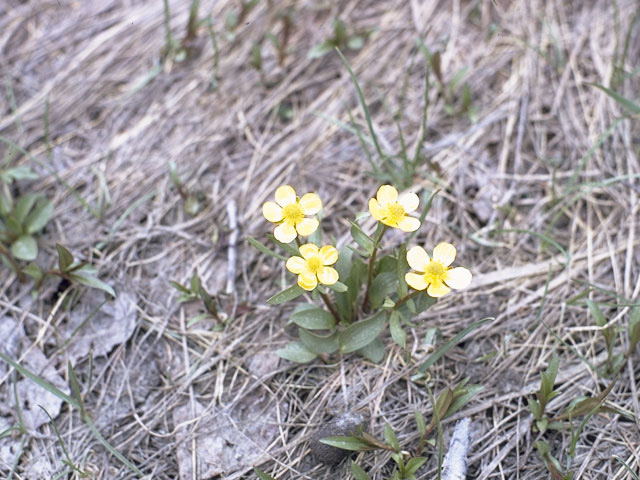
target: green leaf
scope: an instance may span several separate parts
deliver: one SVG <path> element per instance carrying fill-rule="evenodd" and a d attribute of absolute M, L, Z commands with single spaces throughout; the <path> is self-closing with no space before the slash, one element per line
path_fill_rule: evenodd
<path fill-rule="evenodd" d="M 170 285 L 179 291 L 185 294 L 190 295 L 195 297 L 195 295 L 187 288 L 181 284 L 175 281 L 170 280 L 169 283 Z"/>
<path fill-rule="evenodd" d="M 21 196 L 16 203 L 13 213 L 14 216 L 17 221 L 22 224 L 29 213 L 38 199 L 38 196 L 33 194 L 26 194 Z"/>
<path fill-rule="evenodd" d="M 409 459 L 405 466 L 405 470 L 408 475 L 414 475 L 421 466 L 427 461 L 427 457 L 415 457 L 410 459 Z"/>
<path fill-rule="evenodd" d="M 54 209 L 53 203 L 46 198 L 42 198 L 38 202 L 35 207 L 27 217 L 24 222 L 26 232 L 31 234 L 41 231 L 49 221 L 53 215 Z"/>
<path fill-rule="evenodd" d="M 398 281 L 396 273 L 389 272 L 385 272 L 376 276 L 371 283 L 369 294 L 370 303 L 373 309 L 379 308 L 383 303 L 386 297 L 395 293 L 397 289 Z"/>
<path fill-rule="evenodd" d="M 348 289 L 347 285 L 339 281 L 338 281 L 331 285 L 327 285 L 327 287 L 334 291 L 338 293 L 344 293 L 348 291 Z"/>
<path fill-rule="evenodd" d="M 415 410 L 414 414 L 418 430 L 421 436 L 426 434 L 426 421 L 423 414 L 418 410 Z"/>
<path fill-rule="evenodd" d="M 375 338 L 374 340 L 364 347 L 357 350 L 357 353 L 374 363 L 380 363 L 384 357 L 385 353 L 385 345 L 383 341 L 379 338 Z"/>
<path fill-rule="evenodd" d="M 73 263 L 74 262 L 74 258 L 70 251 L 60 244 L 55 244 L 58 252 L 58 262 L 59 268 L 61 272 L 66 272 Z"/>
<path fill-rule="evenodd" d="M 68 368 L 69 384 L 71 388 L 73 394 L 78 404 L 84 417 L 85 414 L 82 395 L 78 380 L 74 370 L 70 361 L 68 361 Z"/>
<path fill-rule="evenodd" d="M 391 335 L 393 339 L 400 347 L 405 348 L 406 344 L 406 332 L 402 328 L 400 324 L 400 315 L 398 311 L 393 311 L 391 314 L 389 323 Z"/>
<path fill-rule="evenodd" d="M 274 251 L 261 243 L 253 237 L 247 237 L 247 241 L 254 247 L 262 253 L 281 260 L 286 261 L 287 257 L 279 254 Z"/>
<path fill-rule="evenodd" d="M 372 238 L 365 233 L 357 223 L 351 221 L 351 227 L 350 232 L 352 237 L 357 244 L 361 248 L 366 252 L 370 257 L 374 249 L 374 242 Z"/>
<path fill-rule="evenodd" d="M 25 274 L 33 278 L 36 282 L 40 281 L 43 275 L 41 270 L 39 266 L 33 262 L 29 264 L 22 270 L 24 274 Z"/>
<path fill-rule="evenodd" d="M 597 326 L 603 326 L 607 323 L 604 315 L 601 310 L 597 304 L 588 299 L 587 298 L 586 302 L 590 312 L 593 317 L 595 322 Z"/>
<path fill-rule="evenodd" d="M 601 85 L 588 82 L 584 82 L 587 84 L 594 87 L 598 88 L 604 92 L 612 98 L 623 107 L 632 113 L 640 116 L 640 104 L 633 101 L 608 88 Z"/>
<path fill-rule="evenodd" d="M 254 467 L 253 470 L 260 480 L 275 480 L 275 478 Z"/>
<path fill-rule="evenodd" d="M 309 60 L 310 59 L 314 59 L 319 58 L 325 55 L 330 52 L 333 48 L 333 43 L 329 41 L 324 41 L 324 42 L 317 44 L 311 48 L 307 56 Z"/>
<path fill-rule="evenodd" d="M 540 391 L 542 395 L 545 400 L 550 400 L 553 389 L 558 371 L 559 365 L 559 360 L 558 356 L 554 354 L 545 371 L 541 375 L 541 386 Z"/>
<path fill-rule="evenodd" d="M 639 342 L 640 344 L 640 306 L 636 305 L 630 310 L 628 329 L 630 344 L 630 351 L 632 351 Z"/>
<path fill-rule="evenodd" d="M 311 351 L 300 342 L 291 342 L 284 347 L 276 351 L 275 353 L 282 358 L 298 363 L 307 363 L 315 359 L 317 355 Z"/>
<path fill-rule="evenodd" d="M 13 208 L 13 203 L 10 195 L 5 195 L 5 192 L 0 192 L 0 214 L 3 217 L 7 217 L 11 212 Z"/>
<path fill-rule="evenodd" d="M 405 280 L 405 274 L 409 272 L 410 268 L 407 261 L 406 256 L 407 251 L 406 244 L 401 244 L 399 248 L 396 266 L 396 270 L 398 281 L 398 292 L 399 298 L 405 297 L 408 293 L 408 286 Z"/>
<path fill-rule="evenodd" d="M 461 395 L 455 397 L 453 401 L 447 410 L 445 415 L 443 416 L 442 420 L 449 417 L 458 411 L 463 407 L 477 394 L 485 388 L 481 385 L 470 385 L 465 388 L 466 392 Z"/>
<path fill-rule="evenodd" d="M 338 334 L 335 332 L 327 336 L 323 336 L 312 333 L 300 327 L 298 332 L 301 341 L 309 350 L 317 354 L 325 353 L 329 354 L 338 351 Z"/>
<path fill-rule="evenodd" d="M 23 235 L 16 239 L 11 246 L 11 251 L 14 256 L 18 259 L 28 261 L 32 261 L 37 257 L 38 251 L 37 243 L 34 237 L 30 235 Z"/>
<path fill-rule="evenodd" d="M 364 37 L 355 35 L 357 36 L 351 36 L 348 41 L 347 43 L 347 47 L 352 50 L 357 50 L 361 49 L 364 45 Z"/>
<path fill-rule="evenodd" d="M 371 479 L 366 473 L 363 469 L 354 462 L 352 462 L 351 465 L 351 472 L 354 478 L 354 480 L 371 480 Z"/>
<path fill-rule="evenodd" d="M 290 317 L 290 320 L 297 325 L 304 328 L 314 330 L 332 330 L 335 326 L 335 321 L 333 317 L 330 313 L 311 304 L 304 304 L 297 307 L 296 308 Z"/>
<path fill-rule="evenodd" d="M 370 343 L 381 333 L 385 326 L 386 322 L 386 316 L 384 312 L 379 312 L 368 319 L 350 325 L 341 333 L 339 338 L 340 350 L 343 353 L 349 353 L 361 349 Z"/>
<path fill-rule="evenodd" d="M 277 240 L 272 234 L 268 234 L 266 237 L 290 255 L 300 256 L 298 248 L 293 242 L 286 244 Z"/>
<path fill-rule="evenodd" d="M 271 305 L 278 305 L 294 299 L 300 296 L 306 291 L 296 284 L 278 293 L 267 300 L 267 303 Z"/>
<path fill-rule="evenodd" d="M 400 445 L 398 441 L 397 437 L 390 424 L 387 421 L 384 428 L 384 436 L 385 442 L 397 452 L 400 451 Z"/>
<path fill-rule="evenodd" d="M 81 284 L 97 289 L 102 290 L 106 292 L 115 298 L 116 294 L 112 287 L 94 276 L 86 273 L 80 270 L 68 275 L 72 280 L 76 281 Z"/>
<path fill-rule="evenodd" d="M 439 348 L 424 362 L 418 368 L 419 373 L 424 374 L 428 368 L 434 364 L 439 359 L 464 338 L 467 334 L 488 322 L 495 319 L 492 317 L 488 317 L 471 324 L 460 332 L 449 341 Z"/>
<path fill-rule="evenodd" d="M 14 180 L 35 180 L 39 176 L 32 171 L 31 167 L 27 166 L 18 166 L 6 170 L 2 173 L 11 181 L 9 183 Z"/>
<path fill-rule="evenodd" d="M 358 437 L 354 436 L 330 436 L 320 439 L 319 441 L 324 444 L 345 450 L 354 451 L 362 451 L 371 450 L 373 447 L 369 443 Z"/>

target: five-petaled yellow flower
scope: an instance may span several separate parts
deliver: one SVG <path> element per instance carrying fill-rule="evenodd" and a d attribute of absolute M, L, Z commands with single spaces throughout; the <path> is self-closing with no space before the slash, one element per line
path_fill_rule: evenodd
<path fill-rule="evenodd" d="M 307 243 L 299 247 L 300 256 L 294 256 L 289 258 L 286 263 L 286 268 L 291 272 L 298 275 L 298 285 L 305 290 L 310 291 L 316 288 L 318 282 L 325 285 L 334 285 L 338 280 L 339 276 L 337 271 L 329 266 L 336 263 L 338 259 L 338 252 L 335 247 L 328 245 L 319 249 L 314 243 Z"/>
<path fill-rule="evenodd" d="M 449 293 L 451 288 L 456 289 L 466 288 L 471 282 L 472 275 L 469 270 L 463 267 L 450 268 L 456 256 L 456 248 L 451 244 L 443 242 L 434 247 L 432 259 L 422 247 L 416 245 L 407 251 L 407 259 L 409 266 L 418 273 L 410 272 L 405 275 L 405 279 L 408 285 L 417 290 L 427 289 L 428 296 L 440 297 Z"/>
<path fill-rule="evenodd" d="M 406 232 L 412 232 L 416 230 L 420 227 L 420 223 L 419 219 L 406 215 L 418 209 L 419 199 L 415 193 L 408 193 L 398 196 L 398 192 L 392 185 L 383 185 L 378 189 L 376 197 L 369 200 L 369 209 L 372 216 L 385 225 L 399 229 Z"/>
<path fill-rule="evenodd" d="M 295 190 L 289 185 L 283 185 L 278 188 L 275 193 L 275 203 L 270 201 L 263 204 L 263 215 L 268 221 L 278 224 L 274 231 L 274 235 L 277 240 L 283 243 L 289 243 L 295 239 L 297 235 L 308 236 L 312 234 L 318 227 L 319 223 L 316 218 L 307 218 L 306 215 L 315 215 L 322 209 L 322 203 L 318 195 L 314 193 L 307 193 L 300 198 L 296 194 Z"/>

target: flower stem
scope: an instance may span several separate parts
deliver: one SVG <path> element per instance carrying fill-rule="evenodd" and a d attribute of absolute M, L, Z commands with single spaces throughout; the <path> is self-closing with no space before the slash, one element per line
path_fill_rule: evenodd
<path fill-rule="evenodd" d="M 374 245 L 372 253 L 369 261 L 368 272 L 367 284 L 364 298 L 362 307 L 363 311 L 367 311 L 369 304 L 369 294 L 370 288 L 373 278 L 376 257 L 378 248 L 383 235 L 385 232 L 387 227 L 380 223 L 378 227 L 376 238 L 374 240 Z"/>
<path fill-rule="evenodd" d="M 322 299 L 327 307 L 334 318 L 336 323 L 340 323 L 340 318 L 338 313 L 334 305 L 329 296 L 325 293 L 318 291 Z"/>
<path fill-rule="evenodd" d="M 392 309 L 392 310 L 396 310 L 403 304 L 407 301 L 415 297 L 424 291 L 425 290 L 415 290 L 402 298 L 396 303 Z"/>

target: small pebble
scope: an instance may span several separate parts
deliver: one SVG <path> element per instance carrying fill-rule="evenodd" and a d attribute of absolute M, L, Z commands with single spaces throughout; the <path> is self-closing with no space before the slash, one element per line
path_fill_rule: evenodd
<path fill-rule="evenodd" d="M 363 415 L 356 413 L 346 412 L 320 427 L 313 436 L 310 445 L 311 452 L 316 460 L 326 464 L 335 465 L 342 461 L 344 458 L 353 452 L 341 449 L 324 444 L 318 441 L 323 438 L 333 436 L 346 436 L 358 433 L 358 428 L 364 425 L 365 419 Z"/>

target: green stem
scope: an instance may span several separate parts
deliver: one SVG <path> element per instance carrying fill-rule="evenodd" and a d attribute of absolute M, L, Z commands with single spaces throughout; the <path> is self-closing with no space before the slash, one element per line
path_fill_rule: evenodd
<path fill-rule="evenodd" d="M 20 283 L 24 283 L 25 279 L 24 275 L 15 259 L 9 250 L 0 242 L 0 254 L 4 255 L 11 264 L 16 273 L 17 276 Z"/>
<path fill-rule="evenodd" d="M 367 311 L 369 304 L 369 294 L 370 288 L 373 278 L 376 257 L 378 248 L 383 235 L 388 227 L 382 224 L 377 224 L 379 225 L 376 238 L 374 240 L 374 247 L 369 261 L 368 270 L 367 286 L 366 287 L 364 299 L 362 307 L 363 311 Z"/>
<path fill-rule="evenodd" d="M 394 306 L 391 310 L 396 310 L 403 304 L 409 300 L 415 297 L 424 291 L 422 290 L 416 290 L 400 299 Z"/>
<path fill-rule="evenodd" d="M 340 318 L 336 308 L 335 307 L 329 296 L 325 293 L 318 291 L 322 299 L 327 307 L 334 318 L 336 323 L 340 323 Z"/>

